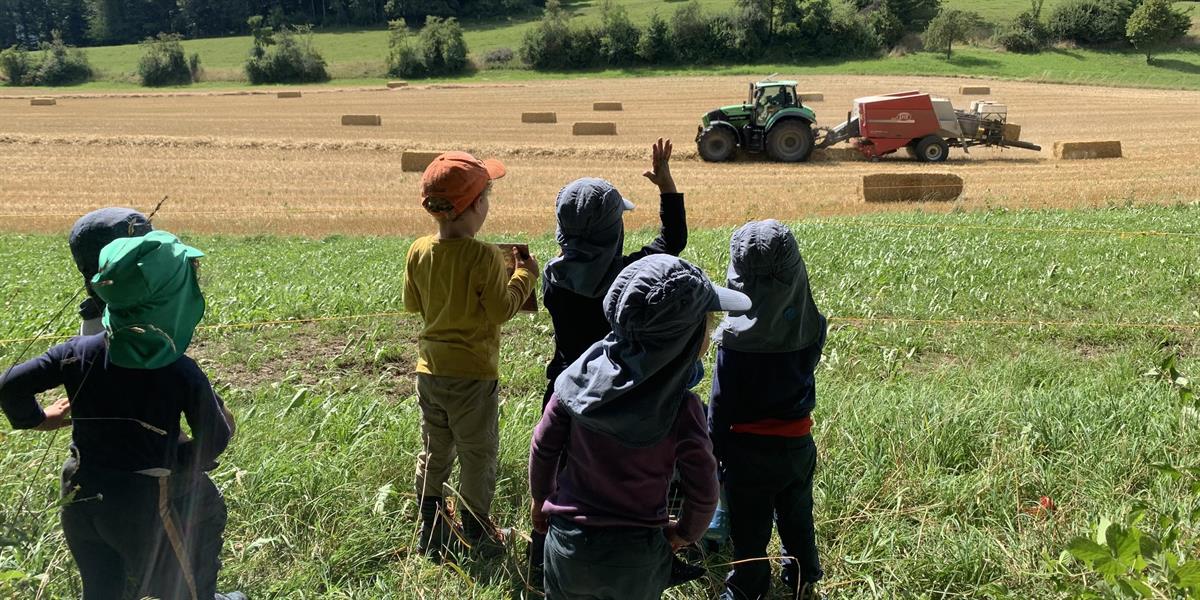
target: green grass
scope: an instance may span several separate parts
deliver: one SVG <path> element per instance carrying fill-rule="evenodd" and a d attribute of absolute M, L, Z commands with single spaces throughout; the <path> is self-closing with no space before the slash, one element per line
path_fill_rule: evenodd
<path fill-rule="evenodd" d="M 1178 353 L 1183 373 L 1200 373 L 1198 331 L 1120 328 L 1096 322 L 1200 323 L 1200 204 L 1171 207 L 1125 207 L 1083 212 L 1007 212 L 937 215 L 916 213 L 796 223 L 817 302 L 835 322 L 820 371 L 816 437 L 821 463 L 816 488 L 818 534 L 830 592 L 837 598 L 1054 598 L 1054 572 L 1081 568 L 1058 557 L 1067 542 L 1103 515 L 1119 516 L 1137 501 L 1162 509 L 1194 507 L 1196 500 L 1183 485 L 1155 475 L 1154 462 L 1194 466 L 1200 430 L 1167 382 L 1142 375 L 1169 353 Z M 408 317 L 202 333 L 194 351 L 239 419 L 239 432 L 215 476 L 231 505 L 222 582 L 262 598 L 520 598 L 519 553 L 504 563 L 463 562 L 461 569 L 435 566 L 413 555 L 415 507 L 410 489 L 420 421 L 410 380 L 417 323 Z M 206 324 L 359 314 L 400 309 L 403 277 L 396 264 L 409 240 L 334 236 L 327 239 L 188 237 L 207 253 L 202 281 L 209 301 Z M 55 519 L 56 465 L 65 455 L 66 438 L 16 431 L 0 439 L 0 541 L 0 573 L 47 574 L 48 597 L 68 597 L 78 589 Z M 500 521 L 527 528 L 524 472 L 530 431 L 537 418 L 545 362 L 551 350 L 549 319 L 543 314 L 518 317 L 505 328 L 502 351 L 501 477 L 495 511 Z M 7 338 L 34 335 L 79 286 L 61 237 L 0 235 L 0 335 Z M 685 256 L 716 276 L 724 272 L 729 228 L 692 232 Z M 1080 321 L 1086 324 L 997 326 L 877 323 L 850 325 L 842 318 L 871 316 L 941 319 Z M 711 577 L 667 594 L 672 599 L 713 597 L 729 557 L 713 556 Z M 0 576 L 0 596 L 32 597 L 41 580 Z M 1150 230 L 1189 233 L 1187 238 L 1062 230 Z M 1060 507 L 1048 517 L 1023 512 L 1045 494 Z M 553 255 L 553 237 L 532 239 L 537 256 Z M 10 364 L 20 345 L 0 343 L 0 362 Z M 69 314 L 49 329 L 69 334 L 75 320 Z M 644 230 L 630 235 L 630 247 L 650 237 Z M 15 512 L 26 495 L 30 508 Z"/>
<path fill-rule="evenodd" d="M 752 64 L 605 70 L 597 72 L 543 73 L 523 69 L 483 70 L 466 80 L 522 80 L 573 77 L 613 77 L 712 73 L 755 76 L 777 71 L 796 75 L 837 74 L 970 76 L 1103 85 L 1187 89 L 1200 89 L 1200 49 L 1193 46 L 1162 54 L 1156 64 L 1148 65 L 1137 51 L 1059 49 L 1032 56 L 1005 53 L 982 47 L 963 48 L 948 62 L 935 53 L 917 53 L 901 57 L 860 60 L 802 61 L 785 64 Z M 329 85 L 376 85 L 384 80 L 388 33 L 384 29 L 323 31 L 315 34 L 314 42 L 327 60 L 333 80 Z M 253 42 L 249 36 L 184 41 L 186 52 L 200 54 L 207 80 L 194 89 L 218 89 L 246 86 L 242 68 Z M 69 89 L 92 91 L 119 91 L 137 88 L 136 66 L 143 50 L 136 44 L 85 49 L 93 66 L 99 71 L 99 80 Z M 466 40 L 476 59 L 493 49 L 505 47 L 518 51 L 524 32 L 534 25 L 539 16 L 531 14 L 503 19 L 465 22 Z M 1026 8 L 1022 2 L 992 2 L 984 0 L 955 0 L 948 5 L 978 11 L 994 22 L 1005 21 Z M 648 0 L 622 0 L 622 4 L 636 23 L 645 22 L 655 10 L 667 18 L 680 4 Z M 576 20 L 593 23 L 599 19 L 599 0 L 577 0 L 566 4 Z M 718 11 L 732 8 L 731 0 L 701 0 L 706 10 Z M 1193 10 L 1193 20 L 1200 24 L 1200 11 Z M 45 88 L 48 92 L 64 88 Z M 1195 3 L 1181 2 L 1182 7 Z"/>

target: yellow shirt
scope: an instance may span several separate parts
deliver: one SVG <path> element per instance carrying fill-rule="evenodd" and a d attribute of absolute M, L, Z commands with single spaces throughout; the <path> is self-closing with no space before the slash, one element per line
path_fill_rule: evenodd
<path fill-rule="evenodd" d="M 525 269 L 517 269 L 509 278 L 505 260 L 499 247 L 469 238 L 441 239 L 434 235 L 417 239 L 409 249 L 406 261 L 405 307 L 408 311 L 420 313 L 425 323 L 419 337 L 417 373 L 481 380 L 498 380 L 499 326 L 513 317 L 533 290 L 538 274 Z"/>

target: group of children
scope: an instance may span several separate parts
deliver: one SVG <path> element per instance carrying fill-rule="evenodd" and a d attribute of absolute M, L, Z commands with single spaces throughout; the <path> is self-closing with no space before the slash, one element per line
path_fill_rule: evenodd
<path fill-rule="evenodd" d="M 622 215 L 635 206 L 603 179 L 582 178 L 563 187 L 556 200 L 558 255 L 544 267 L 543 301 L 554 326 L 554 350 L 548 366 L 542 416 L 532 435 L 528 472 L 533 529 L 528 559 L 548 599 L 651 600 L 682 579 L 675 552 L 702 539 L 723 497 L 735 559 L 721 598 L 731 600 L 766 598 L 771 570 L 766 551 L 776 525 L 783 545 L 782 580 L 794 598 L 818 598 L 815 585 L 822 577 L 812 516 L 812 486 L 817 456 L 811 433 L 815 393 L 814 373 L 825 341 L 826 322 L 814 303 L 797 241 L 786 226 L 773 220 L 748 223 L 732 235 L 726 288 L 713 284 L 699 268 L 677 257 L 687 245 L 686 210 L 670 171 L 671 142 L 660 138 L 652 149 L 652 167 L 643 175 L 659 188 L 661 229 L 655 241 L 626 256 Z M 473 240 L 488 214 L 491 185 L 506 172 L 501 164 L 451 152 L 436 159 L 422 179 L 422 204 L 438 223 L 438 233 L 415 241 L 408 255 L 406 306 L 424 317 L 418 365 L 418 394 L 423 416 L 423 448 L 417 468 L 417 492 L 422 500 L 421 550 L 439 556 L 461 543 L 489 554 L 501 549 L 512 532 L 494 525 L 489 517 L 497 451 L 498 326 L 517 313 L 539 274 L 535 259 L 514 253 L 511 275 L 499 248 Z M 443 498 L 456 452 L 460 459 L 461 534 Z M 718 345 L 708 408 L 691 389 L 704 378 L 710 339 Z M 684 500 L 674 519 L 668 509 L 668 494 L 674 481 Z M 711 312 L 727 313 L 713 331 Z"/>
<path fill-rule="evenodd" d="M 783 545 L 782 580 L 794 598 L 814 598 L 821 573 L 812 518 L 814 373 L 824 343 L 826 323 L 812 299 L 803 260 L 791 231 L 776 221 L 751 222 L 733 233 L 726 287 L 714 285 L 701 269 L 677 257 L 687 245 L 686 211 L 670 171 L 671 141 L 657 140 L 646 176 L 660 191 L 661 235 L 632 254 L 624 254 L 623 214 L 635 207 L 606 180 L 587 178 L 568 183 L 556 198 L 557 240 L 562 251 L 541 270 L 535 258 L 474 239 L 487 219 L 493 183 L 505 175 L 504 165 L 453 151 L 432 161 L 421 179 L 421 204 L 437 223 L 438 233 L 415 240 L 406 257 L 405 307 L 421 316 L 416 382 L 422 437 L 415 486 L 420 503 L 419 551 L 434 558 L 469 551 L 485 558 L 504 553 L 514 535 L 491 519 L 499 445 L 499 328 L 519 311 L 543 274 L 543 300 L 555 328 L 541 419 L 533 431 L 529 456 L 532 531 L 529 560 L 547 599 L 651 599 L 692 574 L 681 574 L 676 552 L 700 541 L 719 507 L 728 518 L 734 558 L 722 599 L 764 599 L 771 584 L 767 548 L 775 524 Z M 138 598 L 244 600 L 242 593 L 217 594 L 216 578 L 226 514 L 223 498 L 208 476 L 234 432 L 234 420 L 200 368 L 185 352 L 205 309 L 197 278 L 199 253 L 129 209 L 102 209 L 79 219 L 69 241 L 87 290 L 81 335 L 11 369 L 0 378 L 0 405 L 14 428 L 52 430 L 72 424 L 71 456 L 63 469 L 62 527 L 82 577 L 84 600 Z M 708 407 L 690 390 L 703 379 L 711 339 L 718 344 Z M 68 397 L 42 408 L 36 395 L 61 386 Z M 460 468 L 454 512 L 445 500 L 455 461 Z M 673 481 L 683 498 L 681 511 L 671 516 L 667 500 Z M 181 434 L 180 415 L 187 420 L 193 437 Z"/>

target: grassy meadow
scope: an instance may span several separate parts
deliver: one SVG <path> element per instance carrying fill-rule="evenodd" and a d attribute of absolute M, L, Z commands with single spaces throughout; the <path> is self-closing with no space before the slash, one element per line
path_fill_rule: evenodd
<path fill-rule="evenodd" d="M 1173 354 L 1182 373 L 1200 373 L 1200 204 L 1162 207 L 1117 206 L 1093 211 L 915 213 L 794 222 L 818 301 L 833 325 L 820 373 L 815 435 L 821 455 L 816 494 L 818 534 L 830 598 L 1052 598 L 1058 581 L 1090 582 L 1077 562 L 1061 556 L 1067 542 L 1103 517 L 1118 518 L 1140 502 L 1157 511 L 1198 506 L 1186 484 L 1160 475 L 1152 465 L 1196 466 L 1200 413 L 1183 405 L 1171 383 L 1145 373 Z M 243 589 L 254 598 L 389 599 L 448 598 L 532 598 L 521 577 L 523 543 L 504 561 L 437 566 L 415 555 L 416 510 L 411 482 L 420 425 L 411 376 L 418 322 L 409 316 L 352 317 L 402 310 L 404 238 L 184 237 L 208 253 L 201 278 L 208 300 L 207 326 L 192 349 L 239 420 L 239 432 L 214 477 L 226 495 L 231 515 L 224 553 L 223 589 Z M 11 432 L 0 437 L 0 598 L 66 598 L 79 591 L 56 521 L 57 466 L 66 454 L 66 433 Z M 40 333 L 69 334 L 76 322 L 72 312 L 51 320 L 80 287 L 61 236 L 0 235 L 1 361 L 11 365 L 25 344 L 10 340 Z M 538 417 L 545 361 L 551 350 L 550 320 L 543 314 L 519 316 L 505 328 L 502 352 L 501 466 L 495 516 L 523 531 L 528 527 L 525 467 L 530 432 Z M 685 255 L 716 278 L 724 272 L 730 228 L 693 231 Z M 670 599 L 714 597 L 730 559 L 722 554 L 707 557 L 710 577 L 667 593 Z M 316 323 L 250 328 L 237 324 L 267 320 L 334 318 Z M 538 233 L 530 239 L 536 256 L 553 256 L 553 236 Z M 1041 496 L 1054 499 L 1055 511 L 1035 510 Z M 628 247 L 649 240 L 650 232 L 631 233 Z"/>
<path fill-rule="evenodd" d="M 935 53 L 918 53 L 879 59 L 800 60 L 783 64 L 737 64 L 696 67 L 633 68 L 594 72 L 544 73 L 521 68 L 486 69 L 464 79 L 491 80 L 521 80 L 581 76 L 594 77 L 643 76 L 683 74 L 732 74 L 758 76 L 778 72 L 799 76 L 807 74 L 942 75 L 1003 78 L 1104 85 L 1190 89 L 1200 89 L 1200 50 L 1194 44 L 1160 55 L 1155 65 L 1147 65 L 1142 54 L 1132 50 L 1055 49 L 1036 55 L 1011 54 L 986 47 L 965 47 L 948 62 Z M 314 43 L 328 62 L 334 85 L 377 85 L 385 78 L 388 32 L 379 28 L 363 30 L 326 30 L 314 34 Z M 186 52 L 200 54 L 206 81 L 193 87 L 218 88 L 247 85 L 242 68 L 253 42 L 250 36 L 227 37 L 183 41 Z M 534 26 L 541 15 L 534 13 L 498 19 L 464 21 L 465 39 L 474 58 L 481 59 L 487 52 L 501 47 L 518 51 L 525 31 Z M 85 49 L 92 64 L 99 72 L 98 80 L 76 88 L 95 90 L 138 89 L 136 70 L 143 48 L 133 44 Z M 985 0 L 948 0 L 946 6 L 978 12 L 991 22 L 1001 25 L 1029 6 L 1023 2 L 993 2 Z M 635 23 L 644 23 L 655 11 L 668 19 L 680 3 L 655 0 L 618 0 Z M 576 0 L 563 3 L 576 22 L 599 22 L 600 0 Z M 732 10 L 732 0 L 699 0 L 706 11 Z M 1200 10 L 1193 10 L 1193 37 L 1200 36 Z M 1059 0 L 1050 0 L 1042 10 L 1045 16 Z M 1194 6 L 1195 2 L 1178 2 L 1184 8 Z"/>

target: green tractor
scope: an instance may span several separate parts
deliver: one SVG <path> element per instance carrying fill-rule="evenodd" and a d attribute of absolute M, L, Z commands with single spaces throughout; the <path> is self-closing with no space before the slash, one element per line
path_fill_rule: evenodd
<path fill-rule="evenodd" d="M 700 156 L 706 161 L 719 162 L 731 159 L 739 146 L 748 153 L 759 153 L 766 151 L 773 160 L 784 162 L 800 162 L 808 159 L 814 147 L 813 126 L 816 120 L 814 111 L 802 104 L 796 90 L 797 81 L 774 81 L 769 79 L 750 84 L 748 101 L 744 104 L 725 106 L 703 115 L 696 140 Z"/>

